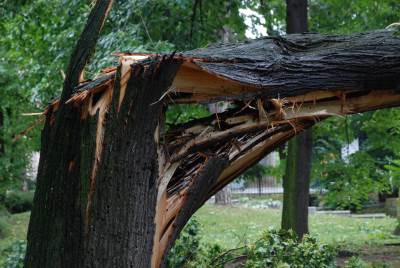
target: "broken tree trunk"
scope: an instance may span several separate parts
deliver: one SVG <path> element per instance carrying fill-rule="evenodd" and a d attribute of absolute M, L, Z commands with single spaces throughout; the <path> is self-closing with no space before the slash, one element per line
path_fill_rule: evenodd
<path fill-rule="evenodd" d="M 313 34 L 304 34 L 262 39 L 243 43 L 218 45 L 178 55 L 159 56 L 139 54 L 121 54 L 118 68 L 107 70 L 94 80 L 81 83 L 65 101 L 55 100 L 46 111 L 46 122 L 42 138 L 42 151 L 35 204 L 29 229 L 26 267 L 159 267 L 165 265 L 166 254 L 189 218 L 206 200 L 273 150 L 297 134 L 323 119 L 333 115 L 343 115 L 400 105 L 400 40 L 394 31 L 384 30 L 346 36 L 332 36 Z M 226 111 L 178 125 L 164 126 L 165 109 L 174 103 L 213 102 L 217 100 L 231 100 L 231 108 Z M 59 124 L 65 132 L 59 139 L 54 134 Z"/>
<path fill-rule="evenodd" d="M 27 240 L 27 250 L 25 258 L 24 267 L 82 267 L 84 257 L 83 252 L 84 237 L 83 226 L 85 214 L 83 209 L 86 205 L 87 196 L 85 183 L 89 178 L 81 179 L 81 159 L 84 163 L 90 162 L 89 158 L 85 159 L 88 153 L 80 141 L 85 125 L 81 118 L 81 114 L 84 108 L 65 104 L 66 100 L 70 98 L 89 59 L 94 50 L 101 30 L 108 12 L 112 4 L 112 0 L 98 0 L 94 5 L 82 34 L 72 54 L 66 74 L 61 97 L 58 106 L 47 109 L 45 125 L 42 133 L 41 152 L 34 203 L 29 224 Z M 89 137 L 89 142 L 93 142 Z"/>

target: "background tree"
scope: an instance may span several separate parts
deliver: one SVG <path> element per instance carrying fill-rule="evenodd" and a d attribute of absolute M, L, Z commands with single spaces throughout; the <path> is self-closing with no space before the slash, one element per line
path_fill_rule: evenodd
<path fill-rule="evenodd" d="M 286 163 L 286 169 L 283 181 L 284 194 L 282 216 L 282 228 L 286 230 L 292 229 L 301 238 L 308 230 L 308 205 L 311 165 L 312 143 L 312 132 L 310 128 L 289 141 L 288 145 Z M 308 11 L 307 0 L 286 0 L 287 8 L 286 26 L 288 34 L 293 33 L 307 32 L 308 28 Z"/>

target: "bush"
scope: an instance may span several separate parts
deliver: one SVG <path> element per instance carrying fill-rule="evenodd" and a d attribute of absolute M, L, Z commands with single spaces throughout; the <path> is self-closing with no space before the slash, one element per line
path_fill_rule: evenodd
<path fill-rule="evenodd" d="M 26 251 L 26 241 L 21 240 L 14 242 L 7 250 L 6 248 L 7 258 L 5 262 L 5 268 L 21 268 L 23 267 L 23 263 Z"/>
<path fill-rule="evenodd" d="M 291 231 L 279 230 L 281 231 L 271 230 L 263 234 L 263 236 L 253 244 L 248 245 L 228 257 L 232 260 L 236 259 L 232 255 L 236 255 L 243 259 L 242 262 L 242 267 L 251 268 L 266 268 L 264 267 L 281 268 L 287 267 L 294 268 L 325 268 L 336 267 L 335 261 L 336 251 L 335 249 L 326 245 L 319 245 L 314 238 L 306 235 L 303 239 L 298 239 L 296 235 Z"/>
<path fill-rule="evenodd" d="M 278 268 L 332 268 L 336 267 L 335 261 L 336 253 L 336 249 L 326 245 L 319 245 L 315 239 L 307 235 L 302 239 L 298 239 L 296 235 L 291 231 L 282 231 L 271 230 L 263 234 L 261 238 L 254 243 L 243 247 L 226 251 L 218 245 L 213 245 L 202 243 L 199 236 L 200 230 L 200 226 L 196 219 L 192 219 L 183 230 L 179 238 L 175 243 L 168 256 L 167 267 L 180 268 L 205 267 L 222 268 L 226 264 L 241 265 L 237 267 L 256 268 L 263 268 L 267 267 Z"/>
<path fill-rule="evenodd" d="M 183 230 L 171 249 L 168 255 L 167 266 L 170 267 L 182 267 L 186 264 L 192 262 L 196 259 L 199 249 L 200 244 L 198 236 L 199 230 L 199 224 L 197 220 L 193 218 L 194 219 L 190 220 Z"/>
<path fill-rule="evenodd" d="M 24 192 L 20 192 L 12 191 L 7 193 L 5 197 L 4 204 L 10 213 L 19 213 L 31 210 L 33 205 L 33 200 L 34 192 L 32 191 Z"/>

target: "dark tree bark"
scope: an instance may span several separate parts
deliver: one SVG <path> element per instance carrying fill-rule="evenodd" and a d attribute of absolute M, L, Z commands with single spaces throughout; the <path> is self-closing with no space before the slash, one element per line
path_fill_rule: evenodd
<path fill-rule="evenodd" d="M 71 96 L 74 87 L 78 85 L 80 76 L 93 51 L 106 16 L 111 6 L 112 0 L 98 0 L 94 6 L 91 12 L 84 30 L 71 57 L 64 84 L 60 103 L 57 110 L 51 108 L 47 109 L 45 125 L 42 133 L 40 162 L 38 171 L 37 184 L 27 237 L 28 243 L 24 267 L 81 267 L 84 259 L 82 254 L 85 235 L 84 230 L 84 223 L 85 191 L 87 187 L 80 181 L 80 173 L 81 157 L 84 152 L 81 147 L 80 138 L 83 132 L 84 124 L 82 124 L 80 115 L 81 107 L 75 107 L 64 102 Z"/>
<path fill-rule="evenodd" d="M 104 136 L 97 171 L 91 178 L 86 213 L 86 224 L 85 267 L 149 267 L 152 260 L 152 256 L 155 231 L 155 218 L 157 202 L 158 188 L 159 163 L 157 151 L 159 147 L 154 138 L 161 123 L 163 103 L 157 101 L 171 84 L 179 65 L 177 61 L 167 60 L 148 65 L 145 69 L 140 65 L 132 69 L 135 79 L 130 79 L 127 85 L 125 95 L 119 109 L 119 88 L 115 86 L 110 111 L 106 116 L 104 123 Z"/>
<path fill-rule="evenodd" d="M 309 31 L 308 30 L 308 9 L 307 11 L 308 5 L 307 0 L 286 0 L 286 30 L 287 34 L 300 33 Z"/>
<path fill-rule="evenodd" d="M 284 194 L 282 216 L 282 228 L 286 230 L 292 229 L 299 237 L 301 237 L 308 232 L 308 216 L 309 194 L 310 175 L 311 167 L 312 141 L 312 133 L 310 128 L 290 140 L 288 143 L 288 151 L 285 174 L 283 181 Z"/>
<path fill-rule="evenodd" d="M 308 217 L 309 191 L 311 164 L 312 144 L 312 129 L 310 128 L 292 139 L 288 143 L 288 152 L 286 166 L 286 170 L 283 182 L 284 194 L 282 216 L 282 228 L 287 230 L 292 229 L 300 238 L 308 232 Z M 286 18 L 287 26 L 287 33 L 299 33 L 308 31 L 307 0 L 286 0 L 287 6 L 287 14 Z"/>

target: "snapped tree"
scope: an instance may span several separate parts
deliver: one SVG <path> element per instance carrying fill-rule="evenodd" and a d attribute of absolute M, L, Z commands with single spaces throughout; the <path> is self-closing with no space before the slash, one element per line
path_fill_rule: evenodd
<path fill-rule="evenodd" d="M 169 249 L 192 214 L 210 197 L 278 146 L 324 118 L 400 105 L 400 40 L 397 30 L 382 30 L 343 36 L 337 35 L 301 34 L 265 38 L 241 43 L 215 45 L 179 54 L 163 55 L 119 53 L 119 67 L 109 68 L 94 80 L 79 81 L 80 75 L 92 51 L 112 1 L 97 1 L 71 59 L 61 97 L 46 108 L 37 186 L 28 234 L 28 243 L 25 267 L 163 267 Z M 165 113 L 167 106 L 179 103 L 212 103 L 218 101 L 230 101 L 233 108 L 201 119 L 195 119 L 181 125 L 165 125 Z"/>

